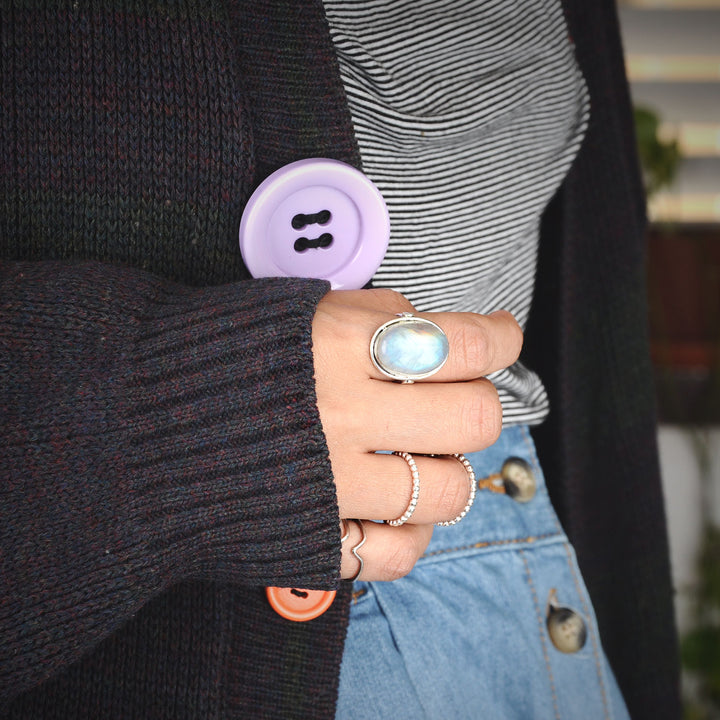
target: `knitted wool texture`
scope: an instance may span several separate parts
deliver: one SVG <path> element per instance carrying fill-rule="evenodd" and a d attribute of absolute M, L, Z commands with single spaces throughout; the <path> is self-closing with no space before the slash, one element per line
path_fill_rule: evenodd
<path fill-rule="evenodd" d="M 552 500 L 574 547 L 596 611 L 603 644 L 633 720 L 674 720 L 680 716 L 679 667 L 663 501 L 658 468 L 652 373 L 648 349 L 644 256 L 645 211 L 615 4 L 612 0 L 587 3 L 582 0 L 563 1 L 579 64 L 588 84 L 592 111 L 586 138 L 575 163 L 544 219 L 536 291 L 524 348 L 527 363 L 539 372 L 550 394 L 551 414 L 546 422 L 533 430 Z"/>
<path fill-rule="evenodd" d="M 276 166 L 317 154 L 359 164 L 319 2 L 231 2 L 228 13 L 220 3 L 187 0 L 167 6 L 130 0 L 4 1 L 0 10 L 0 258 L 0 420 L 4 441 L 0 446 L 0 701 L 12 718 L 103 718 L 332 717 L 346 606 L 341 600 L 313 624 L 289 624 L 268 610 L 260 585 L 271 582 L 331 586 L 337 577 L 337 529 L 326 455 L 312 396 L 309 322 L 324 284 L 298 281 L 221 285 L 246 278 L 235 244 L 240 212 L 251 189 Z M 598 613 L 603 640 L 634 718 L 678 717 L 677 665 L 663 520 L 656 467 L 640 279 L 642 214 L 627 157 L 621 60 L 611 0 L 593 4 L 565 1 L 594 107 L 588 139 L 543 230 L 538 291 L 526 342 L 530 363 L 547 382 L 553 410 L 549 422 L 536 433 L 553 498 L 577 550 Z M 57 265 L 50 260 L 101 261 L 96 264 Z"/>
<path fill-rule="evenodd" d="M 236 3 L 229 15 L 223 3 L 189 0 L 170 5 L 104 0 L 72 2 L 15 2 L 2 4 L 0 227 L 0 423 L 2 427 L 0 527 L 0 707 L 12 718 L 95 718 L 332 717 L 347 605 L 341 598 L 323 618 L 310 624 L 290 623 L 278 617 L 265 602 L 263 586 L 336 587 L 339 569 L 338 515 L 332 476 L 314 398 L 310 324 L 327 283 L 308 280 L 249 280 L 237 247 L 237 226 L 248 194 L 270 169 L 304 156 L 321 155 L 358 163 L 340 84 L 329 71 L 335 60 L 319 2 L 306 5 L 300 17 L 294 2 Z M 307 67 L 324 103 L 305 99 Z M 309 30 L 297 35 L 300 20 Z"/>

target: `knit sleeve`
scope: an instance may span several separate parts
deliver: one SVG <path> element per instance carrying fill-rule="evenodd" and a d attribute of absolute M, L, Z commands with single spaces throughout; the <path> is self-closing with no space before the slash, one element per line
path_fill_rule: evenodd
<path fill-rule="evenodd" d="M 293 279 L 257 280 L 217 287 L 187 288 L 138 272 L 99 263 L 0 263 L 0 579 L 0 703 L 73 660 L 128 619 L 153 596 L 184 578 L 208 578 L 247 584 L 332 588 L 339 577 L 338 511 L 327 450 L 315 402 L 310 324 L 317 303 L 328 288 L 325 282 Z"/>

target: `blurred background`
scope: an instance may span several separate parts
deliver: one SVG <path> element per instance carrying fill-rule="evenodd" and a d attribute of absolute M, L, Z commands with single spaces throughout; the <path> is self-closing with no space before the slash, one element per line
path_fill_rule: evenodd
<path fill-rule="evenodd" d="M 651 343 L 660 418 L 659 437 L 661 467 L 668 518 L 678 621 L 684 670 L 685 717 L 691 720 L 720 718 L 720 0 L 619 0 L 619 13 L 640 154 L 647 192 L 650 223 L 647 245 Z"/>

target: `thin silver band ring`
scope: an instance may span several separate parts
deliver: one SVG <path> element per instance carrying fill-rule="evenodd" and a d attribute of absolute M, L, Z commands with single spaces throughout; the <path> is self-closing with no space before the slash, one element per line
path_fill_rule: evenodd
<path fill-rule="evenodd" d="M 412 516 L 418 503 L 420 485 L 418 468 L 413 457 L 410 453 L 402 451 L 394 451 L 393 454 L 402 458 L 408 465 L 410 469 L 412 478 L 412 494 L 408 506 L 401 516 L 393 520 L 384 521 L 389 525 L 394 527 L 398 527 L 406 523 Z"/>
<path fill-rule="evenodd" d="M 463 509 L 453 520 L 434 523 L 438 526 L 451 526 L 456 524 L 464 518 L 472 506 L 474 502 L 476 494 L 476 480 L 474 471 L 471 464 L 463 454 L 458 453 L 447 456 L 456 458 L 463 466 L 467 472 L 469 484 L 469 494 L 467 502 Z"/>
<path fill-rule="evenodd" d="M 341 522 L 343 530 L 343 534 L 341 538 L 341 544 L 342 544 L 348 539 L 349 535 L 349 528 L 348 521 L 345 519 L 341 519 Z"/>
<path fill-rule="evenodd" d="M 351 554 L 359 561 L 359 567 L 357 572 L 349 581 L 354 582 L 359 579 L 364 567 L 364 561 L 358 551 L 362 548 L 366 541 L 366 532 L 364 527 L 363 520 L 355 519 L 351 521 L 357 523 L 360 528 L 362 536 L 360 542 L 351 549 Z M 349 529 L 347 535 L 349 535 Z"/>

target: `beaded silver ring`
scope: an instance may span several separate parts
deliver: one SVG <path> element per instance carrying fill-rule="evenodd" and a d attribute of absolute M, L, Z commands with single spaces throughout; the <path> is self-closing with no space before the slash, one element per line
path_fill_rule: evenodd
<path fill-rule="evenodd" d="M 435 523 L 436 526 L 451 526 L 460 522 L 466 515 L 472 506 L 474 502 L 477 490 L 475 474 L 471 464 L 463 454 L 457 453 L 448 456 L 453 457 L 461 463 L 467 472 L 469 483 L 469 495 L 467 503 L 461 512 L 452 521 L 444 521 Z"/>
<path fill-rule="evenodd" d="M 389 525 L 394 527 L 398 527 L 404 524 L 410 519 L 414 512 L 418 502 L 420 485 L 418 468 L 413 457 L 410 453 L 402 451 L 394 451 L 392 454 L 403 458 L 410 468 L 412 479 L 412 494 L 408 506 L 401 516 L 393 520 L 384 521 Z"/>

